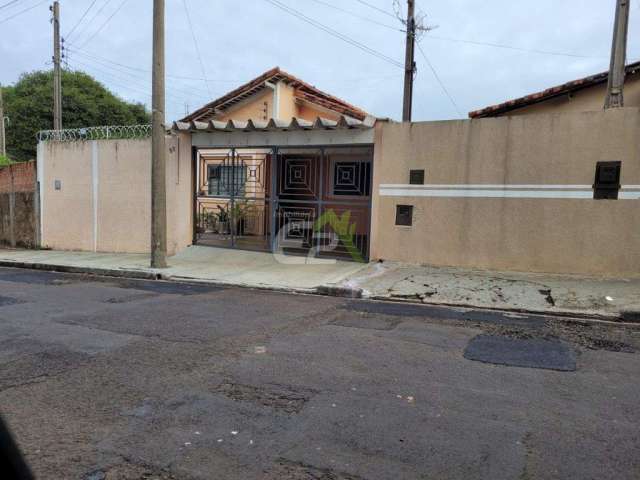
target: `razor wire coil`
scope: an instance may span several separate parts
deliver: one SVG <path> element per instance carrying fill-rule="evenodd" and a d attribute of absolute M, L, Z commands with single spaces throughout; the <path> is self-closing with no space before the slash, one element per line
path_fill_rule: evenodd
<path fill-rule="evenodd" d="M 56 142 L 66 142 L 117 139 L 141 139 L 150 137 L 152 132 L 152 125 L 105 126 L 58 130 L 48 130 L 40 131 L 37 135 L 38 141 L 43 142 L 51 141 Z"/>

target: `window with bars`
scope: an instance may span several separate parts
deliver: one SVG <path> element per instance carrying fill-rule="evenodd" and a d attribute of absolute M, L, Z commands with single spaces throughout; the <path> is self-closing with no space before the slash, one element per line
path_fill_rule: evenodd
<path fill-rule="evenodd" d="M 208 194 L 214 196 L 243 196 L 245 192 L 245 188 L 247 175 L 247 167 L 243 165 L 209 165 L 207 170 L 208 176 Z"/>

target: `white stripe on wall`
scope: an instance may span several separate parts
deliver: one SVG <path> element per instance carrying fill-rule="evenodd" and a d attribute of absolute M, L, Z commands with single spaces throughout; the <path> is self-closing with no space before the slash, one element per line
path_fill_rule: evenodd
<path fill-rule="evenodd" d="M 92 174 L 93 220 L 93 236 L 94 252 L 97 252 L 98 248 L 98 210 L 99 178 L 99 174 L 98 170 L 99 166 L 98 161 L 98 141 L 92 141 Z"/>
<path fill-rule="evenodd" d="M 401 197 L 430 197 L 453 198 L 521 198 L 544 199 L 593 199 L 593 190 L 591 185 L 482 185 L 478 184 L 442 185 L 414 185 L 382 184 L 379 190 L 380 196 Z M 640 199 L 640 186 L 629 185 L 622 187 L 619 195 L 619 199 Z"/>

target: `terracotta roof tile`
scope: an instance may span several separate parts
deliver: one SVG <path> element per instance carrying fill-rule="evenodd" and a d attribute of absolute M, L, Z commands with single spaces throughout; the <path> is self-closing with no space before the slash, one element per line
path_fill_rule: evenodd
<path fill-rule="evenodd" d="M 368 116 L 366 112 L 352 105 L 345 101 L 324 92 L 296 77 L 282 70 L 277 66 L 256 78 L 198 109 L 181 120 L 181 122 L 200 121 L 207 121 L 213 119 L 217 113 L 223 112 L 237 103 L 265 89 L 265 83 L 271 81 L 284 81 L 296 89 L 296 96 L 334 111 L 342 115 L 346 115 L 362 121 Z"/>
<path fill-rule="evenodd" d="M 516 109 L 521 108 L 553 98 L 586 88 L 608 82 L 608 71 L 572 81 L 538 92 L 478 110 L 469 113 L 469 118 L 481 118 L 494 116 L 499 114 L 503 114 Z M 633 75 L 640 71 L 640 61 L 627 65 L 626 69 L 627 75 Z"/>

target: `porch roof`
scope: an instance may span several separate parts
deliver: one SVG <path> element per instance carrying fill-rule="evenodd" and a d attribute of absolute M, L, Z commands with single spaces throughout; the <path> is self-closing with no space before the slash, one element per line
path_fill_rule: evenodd
<path fill-rule="evenodd" d="M 224 122 L 213 120 L 206 122 L 195 121 L 185 122 L 178 121 L 173 123 L 173 130 L 181 132 L 187 131 L 194 132 L 267 132 L 276 131 L 281 132 L 307 130 L 339 130 L 370 129 L 374 127 L 376 120 L 372 117 L 367 117 L 362 121 L 343 115 L 337 121 L 318 117 L 314 122 L 298 118 L 292 118 L 290 122 L 279 119 L 272 118 L 267 121 L 261 121 L 253 120 L 245 121 L 231 120 Z"/>

